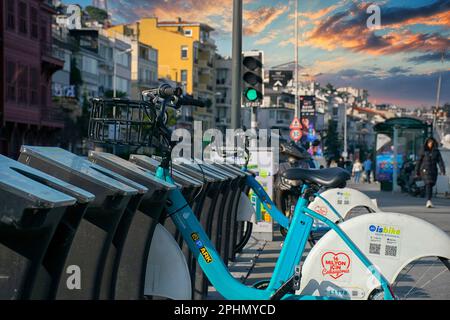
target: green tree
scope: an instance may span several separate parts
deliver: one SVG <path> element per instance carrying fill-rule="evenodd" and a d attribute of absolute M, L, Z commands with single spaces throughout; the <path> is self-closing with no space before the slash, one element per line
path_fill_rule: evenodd
<path fill-rule="evenodd" d="M 89 15 L 90 20 L 98 21 L 98 22 L 102 23 L 106 20 L 108 19 L 108 14 L 106 11 L 96 7 L 92 6 L 88 6 L 85 8 L 85 12 Z"/>
<path fill-rule="evenodd" d="M 81 85 L 82 87 L 83 82 L 81 72 L 77 65 L 77 62 L 75 58 L 72 58 L 71 61 L 70 83 L 70 85 L 75 85 L 75 89 L 76 97 L 79 98 L 79 94 L 80 90 L 79 89 Z"/>
<path fill-rule="evenodd" d="M 106 90 L 104 93 L 104 97 L 107 98 L 113 98 L 114 94 L 113 90 Z M 116 91 L 116 98 L 124 98 L 128 95 L 126 94 L 128 93 L 117 90 Z"/>
<path fill-rule="evenodd" d="M 325 155 L 326 157 L 329 161 L 338 159 L 340 154 L 340 146 L 339 135 L 337 131 L 337 122 L 333 120 L 329 120 L 328 125 L 327 132 L 325 138 L 324 144 L 325 150 Z"/>
<path fill-rule="evenodd" d="M 82 139 L 88 136 L 88 130 L 90 115 L 90 103 L 88 98 L 87 97 L 86 93 L 84 93 L 83 98 L 81 114 L 78 118 L 77 120 L 77 124 L 79 129 L 79 135 Z"/>

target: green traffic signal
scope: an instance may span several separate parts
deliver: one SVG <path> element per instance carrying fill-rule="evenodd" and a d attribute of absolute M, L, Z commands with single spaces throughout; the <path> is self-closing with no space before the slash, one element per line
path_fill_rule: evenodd
<path fill-rule="evenodd" d="M 249 88 L 245 93 L 246 98 L 250 101 L 254 101 L 258 99 L 258 94 L 256 90 L 252 88 Z"/>

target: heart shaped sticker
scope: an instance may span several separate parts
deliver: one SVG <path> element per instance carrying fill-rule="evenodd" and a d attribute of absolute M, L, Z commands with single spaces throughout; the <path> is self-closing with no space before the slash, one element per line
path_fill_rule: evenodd
<path fill-rule="evenodd" d="M 322 275 L 328 275 L 335 279 L 339 278 L 343 275 L 350 272 L 350 265 L 351 261 L 349 256 L 345 253 L 341 252 L 336 253 L 332 252 L 327 252 L 322 255 L 321 261 L 322 259 Z"/>

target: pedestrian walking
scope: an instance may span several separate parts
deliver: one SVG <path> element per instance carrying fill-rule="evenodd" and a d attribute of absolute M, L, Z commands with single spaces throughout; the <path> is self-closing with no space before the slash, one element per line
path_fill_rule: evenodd
<path fill-rule="evenodd" d="M 352 170 L 352 174 L 354 177 L 354 182 L 358 184 L 360 183 L 360 180 L 361 174 L 363 170 L 363 165 L 357 158 L 353 165 Z"/>
<path fill-rule="evenodd" d="M 363 166 L 366 177 L 367 181 L 367 183 L 371 184 L 371 179 L 370 177 L 372 169 L 372 162 L 369 157 L 364 161 Z"/>
<path fill-rule="evenodd" d="M 345 168 L 345 161 L 343 157 L 340 157 L 337 163 L 337 166 L 341 168 Z"/>
<path fill-rule="evenodd" d="M 335 160 L 332 160 L 330 163 L 329 168 L 337 167 L 337 164 Z"/>
<path fill-rule="evenodd" d="M 421 177 L 425 184 L 426 194 L 427 198 L 426 207 L 432 209 L 433 205 L 431 201 L 432 197 L 432 192 L 433 188 L 436 183 L 438 174 L 438 170 L 437 166 L 439 166 L 441 174 L 445 176 L 445 166 L 440 152 L 438 149 L 438 143 L 434 138 L 430 137 L 426 141 L 422 152 L 419 157 L 418 161 L 416 165 L 416 174 Z"/>

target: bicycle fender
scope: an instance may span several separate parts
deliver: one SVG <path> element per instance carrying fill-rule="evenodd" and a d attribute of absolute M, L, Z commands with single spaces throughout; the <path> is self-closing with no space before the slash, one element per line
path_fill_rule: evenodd
<path fill-rule="evenodd" d="M 450 258 L 450 237 L 443 231 L 437 227 L 421 219 L 406 214 L 378 212 L 355 217 L 339 224 L 341 228 L 386 279 L 392 285 L 402 269 L 415 260 L 427 257 L 435 257 Z M 300 289 L 295 294 L 310 295 L 317 295 L 350 299 L 367 299 L 372 291 L 380 286 L 379 282 L 335 232 L 331 231 L 324 235 L 312 249 L 306 258 L 302 271 L 302 280 Z"/>
<path fill-rule="evenodd" d="M 255 211 L 253 206 L 250 200 L 246 194 L 242 192 L 241 193 L 238 206 L 237 217 L 237 221 L 246 221 L 251 222 L 252 220 L 252 216 L 255 215 Z"/>
<path fill-rule="evenodd" d="M 153 236 L 149 252 L 146 271 L 144 295 L 152 295 L 169 298 L 175 300 L 190 300 L 192 294 L 190 273 L 184 256 L 178 244 L 170 233 L 161 224 L 157 224 Z"/>
<path fill-rule="evenodd" d="M 325 191 L 320 194 L 323 197 L 331 204 L 342 217 L 345 220 L 352 209 L 362 206 L 370 209 L 375 212 L 381 212 L 377 205 L 376 200 L 371 199 L 363 193 L 357 190 L 349 188 L 333 188 Z M 318 213 L 323 215 L 334 222 L 339 221 L 339 217 L 329 208 L 323 200 L 317 197 L 309 204 L 308 208 Z"/>

